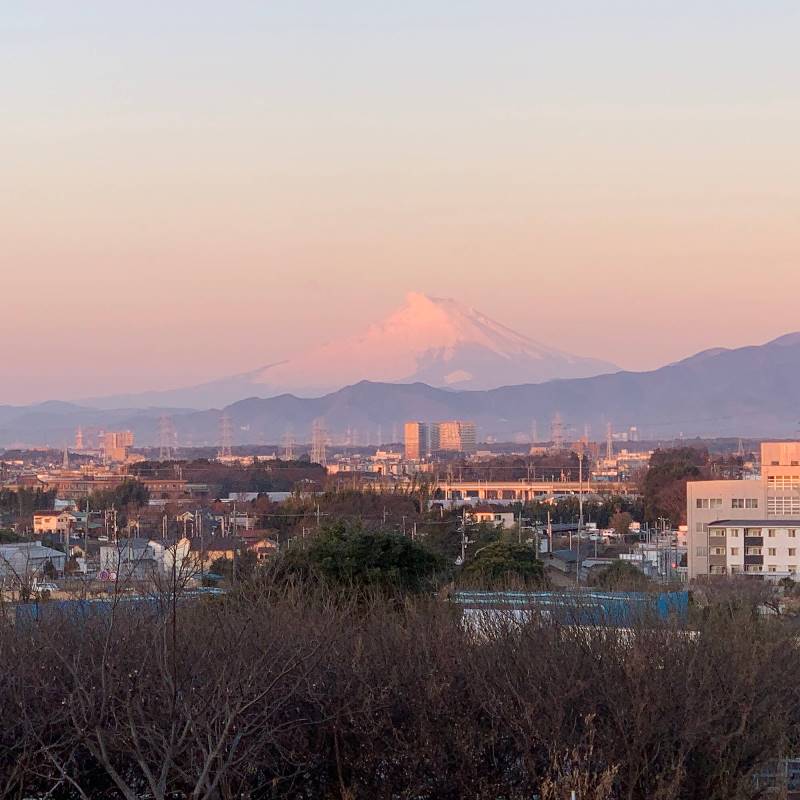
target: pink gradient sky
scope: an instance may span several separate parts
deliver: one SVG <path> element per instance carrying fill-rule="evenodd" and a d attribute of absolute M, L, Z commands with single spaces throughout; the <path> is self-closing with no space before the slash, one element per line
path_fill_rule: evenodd
<path fill-rule="evenodd" d="M 800 184 L 800 102 L 797 95 L 799 12 L 795 3 L 521 3 L 455 2 L 402 4 L 291 2 L 58 3 L 10 1 L 0 24 L 0 71 L 14 80 L 0 82 L 0 342 L 0 404 L 172 387 L 256 368 L 337 333 L 351 332 L 397 307 L 408 289 L 453 297 L 545 343 L 635 369 L 655 367 L 707 347 L 758 343 L 799 328 Z"/>

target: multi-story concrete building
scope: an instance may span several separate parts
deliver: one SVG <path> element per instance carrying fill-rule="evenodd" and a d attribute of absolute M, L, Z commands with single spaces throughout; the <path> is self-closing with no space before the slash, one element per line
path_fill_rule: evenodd
<path fill-rule="evenodd" d="M 437 423 L 439 444 L 437 449 L 443 451 L 473 453 L 477 448 L 477 435 L 475 422 L 453 420 Z"/>
<path fill-rule="evenodd" d="M 722 520 L 708 525 L 708 571 L 710 575 L 753 574 L 771 574 L 776 578 L 796 575 L 800 570 L 800 558 L 798 554 L 798 532 L 800 528 L 800 519 L 783 519 L 779 518 Z"/>
<path fill-rule="evenodd" d="M 134 443 L 134 434 L 130 431 L 105 432 L 103 443 L 103 448 L 104 456 L 107 461 L 119 462 L 123 462 L 128 459 L 130 451 Z"/>
<path fill-rule="evenodd" d="M 407 421 L 404 427 L 404 442 L 405 458 L 409 460 L 418 460 L 425 457 L 430 451 L 430 429 L 427 423 L 416 421 Z"/>
<path fill-rule="evenodd" d="M 690 579 L 709 574 L 729 574 L 736 572 L 780 571 L 777 567 L 784 567 L 783 573 L 796 572 L 788 566 L 800 566 L 800 560 L 794 559 L 797 549 L 786 544 L 766 545 L 767 561 L 744 561 L 745 556 L 762 558 L 765 554 L 754 550 L 765 545 L 745 544 L 745 538 L 753 541 L 761 537 L 791 540 L 791 532 L 800 529 L 800 442 L 785 443 L 763 443 L 761 447 L 761 474 L 757 480 L 736 480 L 696 481 L 687 483 L 688 567 Z M 756 567 L 760 564 L 765 570 L 743 569 L 748 566 Z M 740 537 L 741 544 L 731 541 Z M 775 550 L 775 555 L 769 556 L 769 550 Z M 737 535 L 727 531 L 740 531 Z"/>

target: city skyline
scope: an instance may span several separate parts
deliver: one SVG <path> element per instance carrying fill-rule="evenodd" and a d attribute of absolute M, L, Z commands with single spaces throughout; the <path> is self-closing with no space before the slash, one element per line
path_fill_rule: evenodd
<path fill-rule="evenodd" d="M 0 402 L 25 402 L 178 387 L 256 368 L 388 315 L 407 290 L 451 296 L 550 346 L 638 370 L 657 367 L 709 347 L 759 344 L 800 327 L 795 319 L 799 165 L 793 151 L 800 129 L 794 82 L 799 13 L 795 5 L 710 2 L 675 13 L 674 6 L 620 2 L 611 7 L 510 3 L 502 16 L 487 3 L 406 4 L 393 10 L 350 1 L 329 9 L 311 2 L 268 4 L 146 3 L 131 7 L 11 2 L 0 25 L 5 70 L 16 77 L 2 86 L 5 192 L 0 202 L 4 299 L 0 333 L 6 343 Z"/>

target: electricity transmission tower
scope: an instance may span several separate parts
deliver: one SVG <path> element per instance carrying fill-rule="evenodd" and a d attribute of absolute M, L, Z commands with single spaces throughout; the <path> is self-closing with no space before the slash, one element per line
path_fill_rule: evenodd
<path fill-rule="evenodd" d="M 314 420 L 312 427 L 312 442 L 310 458 L 312 463 L 316 463 L 322 466 L 327 466 L 326 447 L 327 449 L 327 432 L 322 418 L 318 418 Z"/>
<path fill-rule="evenodd" d="M 159 419 L 158 433 L 159 435 L 159 461 L 167 461 L 172 459 L 176 435 L 174 425 L 172 419 L 167 415 L 162 415 Z"/>
<path fill-rule="evenodd" d="M 562 450 L 564 447 L 564 436 L 562 419 L 559 413 L 557 412 L 554 417 L 551 426 L 551 439 L 553 443 L 553 448 L 556 450 Z"/>
<path fill-rule="evenodd" d="M 283 444 L 284 450 L 283 455 L 285 461 L 293 461 L 295 456 L 294 448 L 295 442 L 292 427 L 291 425 L 287 427 L 283 437 Z"/>
<path fill-rule="evenodd" d="M 219 458 L 232 457 L 232 443 L 233 437 L 231 420 L 229 415 L 226 410 L 220 417 L 219 436 L 219 450 L 218 454 Z"/>

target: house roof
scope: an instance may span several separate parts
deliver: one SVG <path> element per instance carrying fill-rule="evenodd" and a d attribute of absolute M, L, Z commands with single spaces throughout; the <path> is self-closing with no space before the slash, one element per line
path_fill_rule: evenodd
<path fill-rule="evenodd" d="M 237 537 L 226 537 L 219 536 L 210 538 L 198 537 L 193 537 L 190 541 L 190 550 L 196 552 L 224 552 L 238 549 L 241 545 L 241 540 Z"/>
<path fill-rule="evenodd" d="M 133 538 L 119 539 L 116 543 L 110 542 L 104 546 L 118 548 L 130 547 L 135 548 L 146 548 L 150 543 L 149 539 L 141 537 L 131 537 Z"/>

